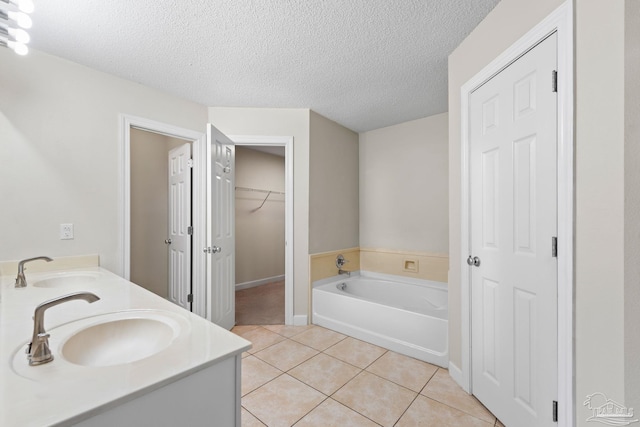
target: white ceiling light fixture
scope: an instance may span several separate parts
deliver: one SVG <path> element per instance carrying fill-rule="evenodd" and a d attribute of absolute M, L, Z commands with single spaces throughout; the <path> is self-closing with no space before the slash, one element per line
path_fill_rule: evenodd
<path fill-rule="evenodd" d="M 32 22 L 31 18 L 28 14 L 34 11 L 34 5 L 32 0 L 0 0 L 0 46 L 9 48 L 19 55 L 26 55 L 28 52 L 27 44 L 30 40 L 30 36 L 25 30 L 32 27 Z"/>
<path fill-rule="evenodd" d="M 28 44 L 30 40 L 30 35 L 24 30 L 20 28 L 16 29 L 11 27 L 4 28 L 0 25 L 0 37 L 3 37 L 7 39 L 11 39 L 19 43 Z"/>
<path fill-rule="evenodd" d="M 7 40 L 0 38 L 0 46 L 7 47 L 13 50 L 16 54 L 20 55 L 24 55 L 28 54 L 28 48 L 25 44 L 9 40 Z"/>
<path fill-rule="evenodd" d="M 32 0 L 0 0 L 4 3 L 8 5 L 13 5 L 19 9 L 20 11 L 28 14 L 33 12 L 34 10 L 34 4 Z"/>
<path fill-rule="evenodd" d="M 12 24 L 21 28 L 26 29 L 30 29 L 32 26 L 32 21 L 29 15 L 23 12 L 7 11 L 0 10 L 0 19 L 6 22 L 8 26 Z"/>

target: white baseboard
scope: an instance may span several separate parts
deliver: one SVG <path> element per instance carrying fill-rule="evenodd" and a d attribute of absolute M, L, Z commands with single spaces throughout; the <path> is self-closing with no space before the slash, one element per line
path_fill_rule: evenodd
<path fill-rule="evenodd" d="M 239 290 L 246 289 L 259 286 L 270 283 L 280 281 L 285 281 L 285 275 L 275 276 L 246 282 L 240 283 L 235 285 L 235 291 Z"/>
<path fill-rule="evenodd" d="M 449 364 L 449 374 L 454 381 L 468 393 L 469 391 L 467 388 L 466 390 L 464 386 L 463 375 L 462 370 L 450 361 Z"/>
<path fill-rule="evenodd" d="M 294 315 L 293 318 L 293 325 L 296 326 L 304 326 L 308 325 L 308 316 L 306 315 Z"/>

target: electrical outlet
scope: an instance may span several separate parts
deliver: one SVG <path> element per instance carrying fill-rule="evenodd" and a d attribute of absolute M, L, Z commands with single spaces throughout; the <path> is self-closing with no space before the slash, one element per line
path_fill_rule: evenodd
<path fill-rule="evenodd" d="M 73 224 L 67 223 L 69 224 L 60 224 L 60 239 L 63 240 L 67 240 L 74 239 L 74 231 Z"/>

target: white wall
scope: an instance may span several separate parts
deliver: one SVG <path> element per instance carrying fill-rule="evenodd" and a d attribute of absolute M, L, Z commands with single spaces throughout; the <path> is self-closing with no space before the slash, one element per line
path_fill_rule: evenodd
<path fill-rule="evenodd" d="M 624 309 L 625 317 L 625 401 L 627 406 L 635 409 L 638 414 L 640 410 L 640 311 L 637 306 L 640 301 L 640 224 L 640 104 L 640 29 L 640 0 L 625 0 L 625 154 L 625 269 L 624 273 L 625 287 L 624 293 L 625 305 Z"/>
<path fill-rule="evenodd" d="M 600 0 L 576 0 L 576 29 L 576 91 L 575 182 L 576 194 L 575 249 L 576 389 L 578 426 L 587 426 L 588 409 L 580 404 L 586 395 L 600 391 L 612 399 L 624 404 L 624 139 L 624 1 L 604 2 Z M 606 74 L 606 84 L 602 83 Z"/>
<path fill-rule="evenodd" d="M 285 195 L 272 194 L 265 200 L 269 193 L 235 190 L 236 256 L 236 285 L 282 275 L 285 273 Z M 236 149 L 236 186 L 285 193 L 285 157 L 265 153 L 238 145 Z"/>
<path fill-rule="evenodd" d="M 168 236 L 168 152 L 172 149 L 189 142 L 187 141 L 137 129 L 130 129 L 130 184 L 131 188 L 130 221 L 130 280 L 164 298 L 168 297 L 168 246 L 163 242 Z"/>
<path fill-rule="evenodd" d="M 448 113 L 436 115 L 360 134 L 360 247 L 428 252 L 447 254 L 449 249 L 448 220 Z"/>
<path fill-rule="evenodd" d="M 358 144 L 358 134 L 312 111 L 310 115 L 309 192 L 309 253 L 311 254 L 357 247 L 359 240 L 359 213 Z"/>
<path fill-rule="evenodd" d="M 294 315 L 306 316 L 308 311 L 309 283 L 309 137 L 309 121 L 310 111 L 306 109 L 235 108 L 212 107 L 209 110 L 209 120 L 214 126 L 227 135 L 293 136 L 294 188 Z"/>
<path fill-rule="evenodd" d="M 203 132 L 207 121 L 206 107 L 33 50 L 25 57 L 16 56 L 10 49 L 0 49 L 0 157 L 2 164 L 0 170 L 2 205 L 0 216 L 2 227 L 2 244 L 0 248 L 0 260 L 13 260 L 39 255 L 56 257 L 83 254 L 99 254 L 102 266 L 122 275 L 122 255 L 119 248 L 121 239 L 120 230 L 119 115 L 125 113 Z M 75 240 L 59 240 L 59 223 L 75 223 Z"/>

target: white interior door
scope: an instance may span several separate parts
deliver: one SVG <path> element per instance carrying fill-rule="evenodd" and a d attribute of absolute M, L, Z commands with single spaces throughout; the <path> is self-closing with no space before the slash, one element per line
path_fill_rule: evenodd
<path fill-rule="evenodd" d="M 554 425 L 552 413 L 553 402 L 557 398 L 557 260 L 552 252 L 552 238 L 557 235 L 557 99 L 551 83 L 557 60 L 557 38 L 554 33 L 471 94 L 470 101 L 470 160 L 471 254 L 470 258 L 471 280 L 472 391 L 506 426 L 537 427 Z"/>
<path fill-rule="evenodd" d="M 191 310 L 191 253 L 192 247 L 191 236 L 191 182 L 192 178 L 191 169 L 191 144 L 187 143 L 170 151 L 168 155 L 169 181 L 169 216 L 168 233 L 169 263 L 169 300 L 188 310 Z"/>
<path fill-rule="evenodd" d="M 208 186 L 207 248 L 207 287 L 211 292 L 208 303 L 211 321 L 227 329 L 231 329 L 235 323 L 235 147 L 233 142 L 209 123 L 207 130 L 208 142 L 208 163 L 207 168 Z"/>

